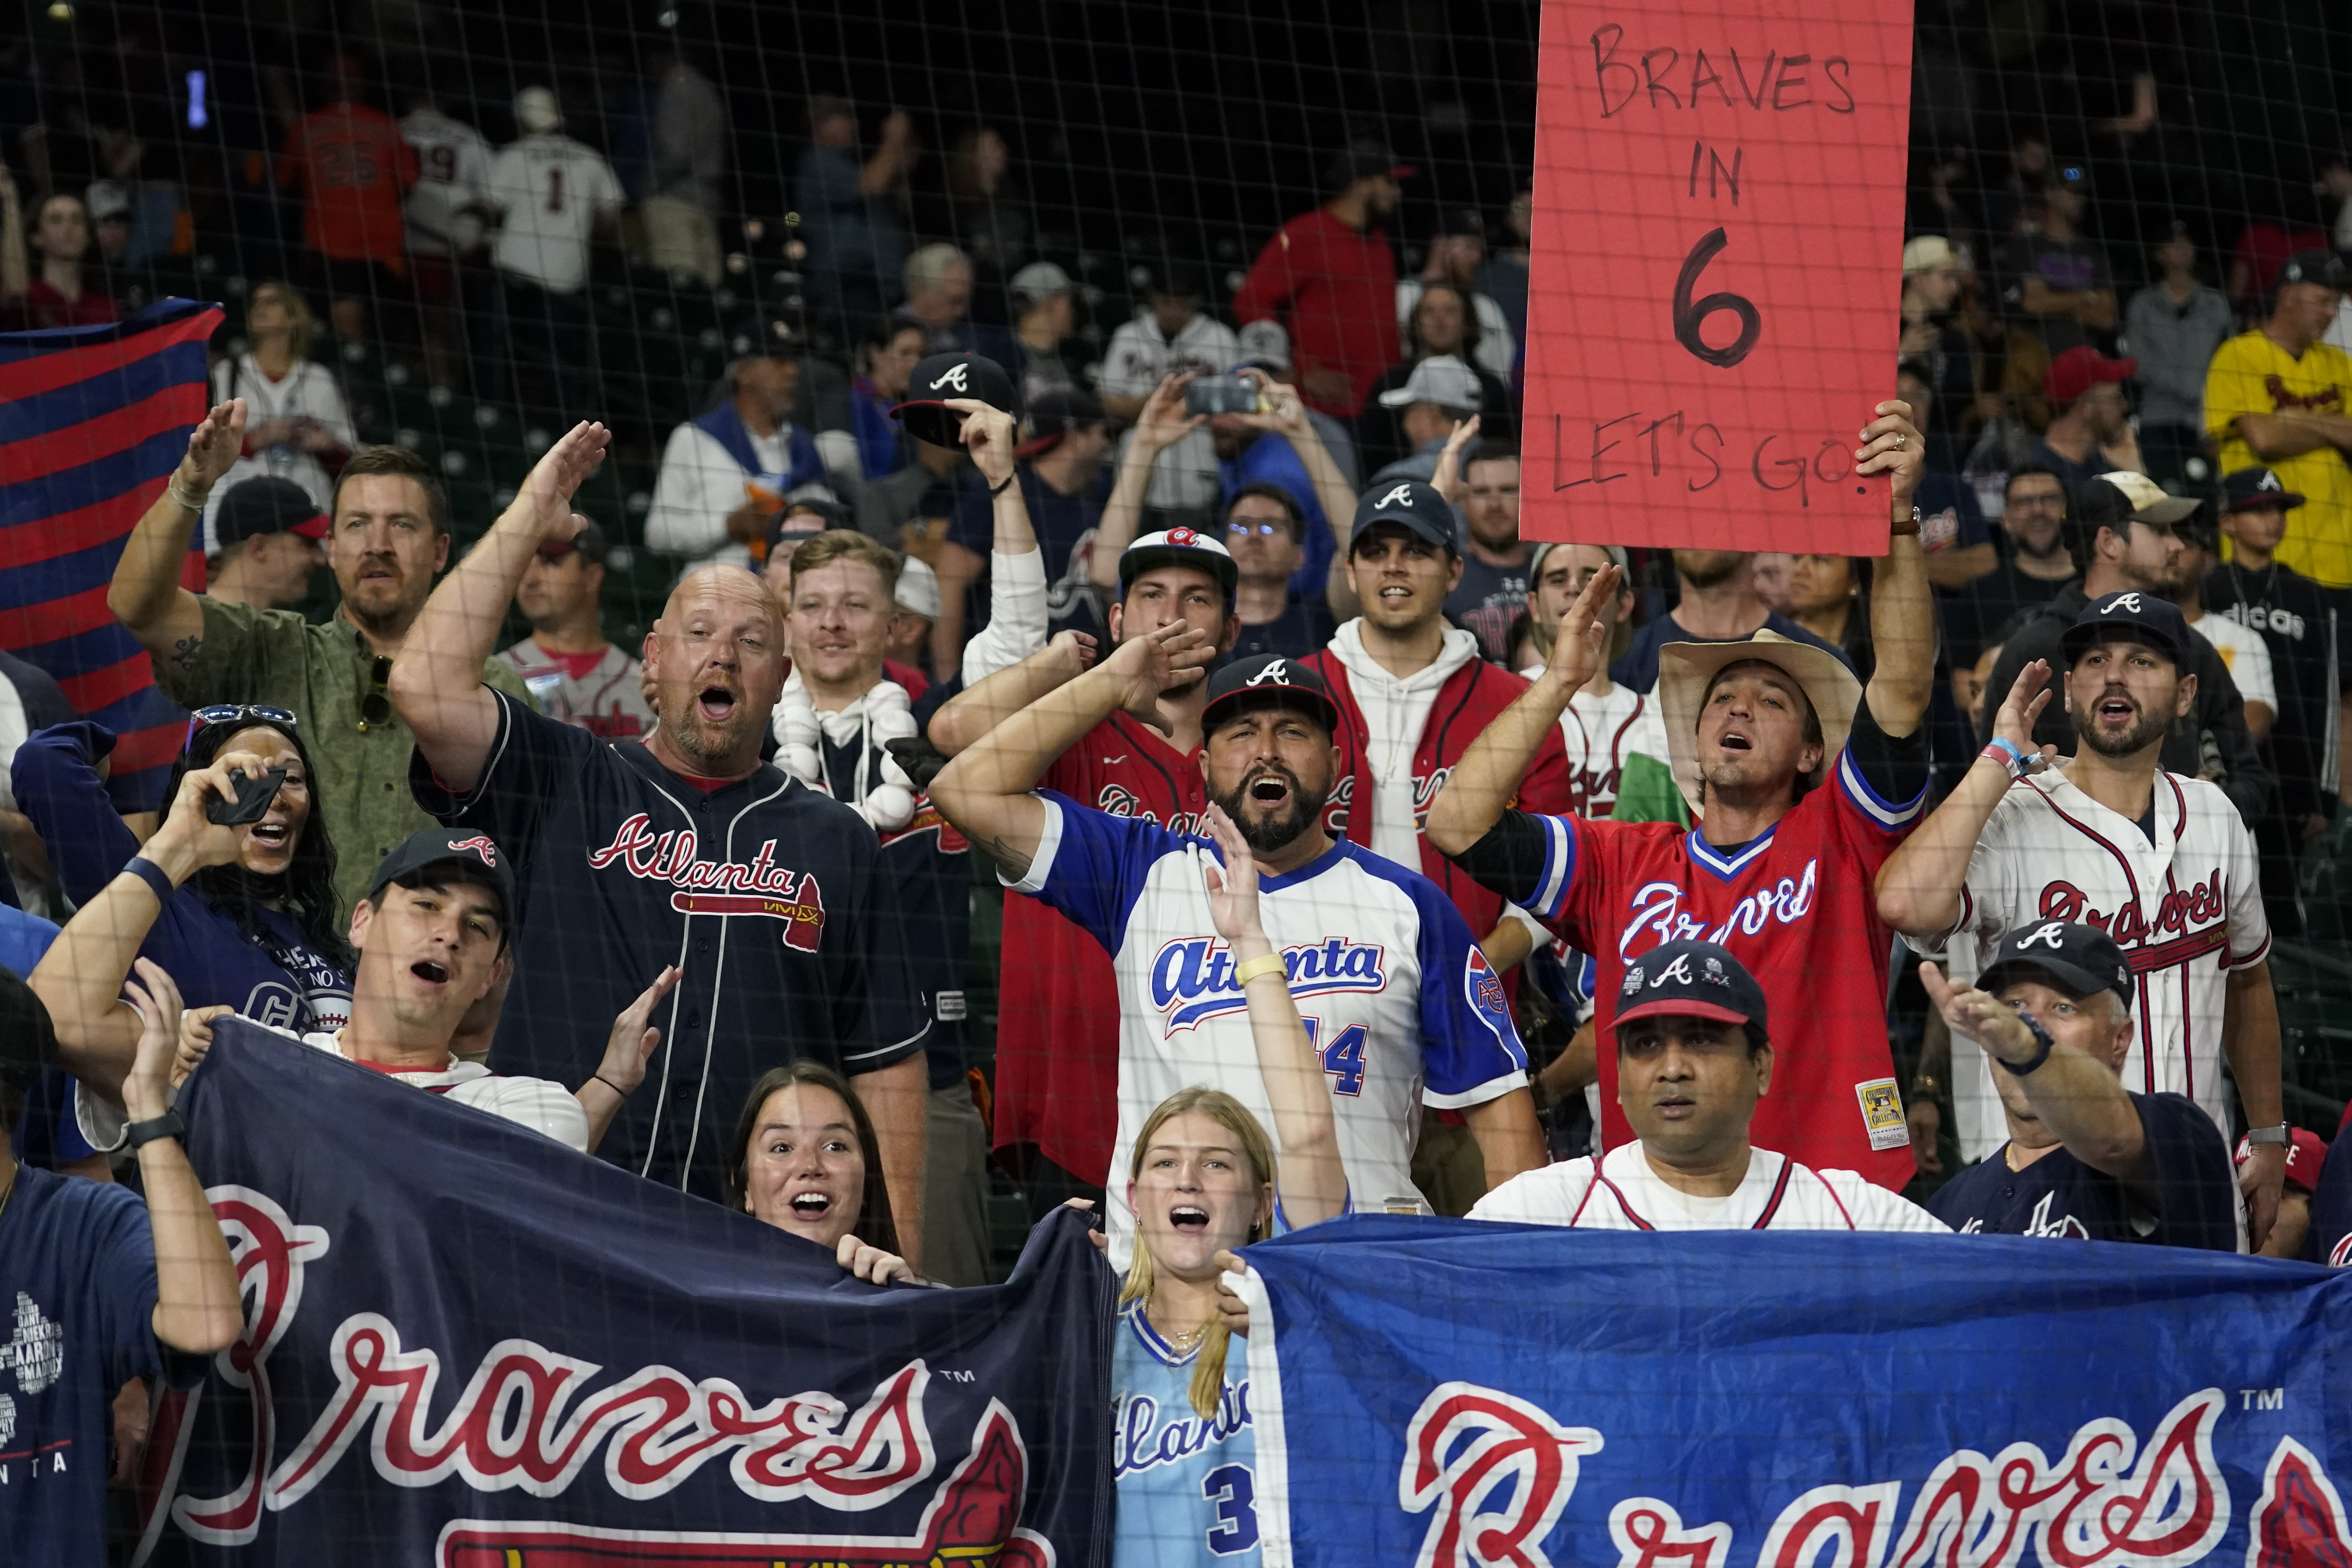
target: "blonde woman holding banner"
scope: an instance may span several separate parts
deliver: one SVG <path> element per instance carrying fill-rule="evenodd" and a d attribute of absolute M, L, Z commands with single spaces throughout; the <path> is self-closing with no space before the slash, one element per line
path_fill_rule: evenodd
<path fill-rule="evenodd" d="M 1274 1123 L 1274 1140 L 1243 1103 L 1224 1091 L 1196 1084 L 1168 1098 L 1150 1115 L 1135 1142 L 1129 1187 L 1137 1242 L 1121 1298 L 1113 1356 L 1118 1568 L 1255 1565 L 1258 1551 L 1249 1388 L 1238 1364 L 1227 1368 L 1228 1331 L 1219 1318 L 1217 1279 L 1234 1249 L 1271 1235 L 1315 1224 L 1346 1211 L 1349 1198 L 1332 1107 L 1311 1036 L 1290 994 L 1283 955 L 1274 950 L 1259 918 L 1257 870 L 1248 844 L 1224 811 L 1212 804 L 1203 824 L 1223 863 L 1201 857 L 1215 931 L 1227 942 L 1247 1007 Z"/>

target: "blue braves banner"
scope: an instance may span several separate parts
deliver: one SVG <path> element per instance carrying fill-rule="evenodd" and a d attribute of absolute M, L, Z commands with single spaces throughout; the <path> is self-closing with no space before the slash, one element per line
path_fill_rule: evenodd
<path fill-rule="evenodd" d="M 1412 1564 L 1419 1568 L 2138 1568 L 2210 1562 L 2260 1568 L 2352 1568 L 2341 1485 L 2352 1473 L 2352 1274 L 2206 1253 L 2022 1238 L 1750 1233 L 1621 1234 L 1365 1216 L 1251 1247 L 1249 1378 L 1267 1568 Z"/>
<path fill-rule="evenodd" d="M 1110 1502 L 1107 1392 L 1110 1277 L 1074 1214 L 1039 1226 L 1010 1282 L 981 1289 L 874 1289 L 853 1281 L 819 1247 L 240 1020 L 227 1020 L 182 1096 L 190 1154 L 228 1235 L 242 1283 L 248 1329 L 184 1406 L 160 1412 L 150 1456 L 162 1456 L 146 1547 L 162 1562 L 508 1568 L 933 1563 L 970 1560 L 1020 1568 L 1092 1568 L 1107 1556 Z"/>

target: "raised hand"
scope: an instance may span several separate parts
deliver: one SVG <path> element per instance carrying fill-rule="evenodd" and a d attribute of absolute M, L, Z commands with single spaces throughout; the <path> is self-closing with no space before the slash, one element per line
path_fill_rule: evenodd
<path fill-rule="evenodd" d="M 1480 426 L 1480 416 L 1473 415 L 1468 419 L 1455 423 L 1443 448 L 1433 474 L 1433 485 L 1448 502 L 1458 507 L 1465 490 L 1462 470 L 1463 454 L 1469 443 L 1476 437 Z"/>
<path fill-rule="evenodd" d="M 643 1081 L 651 1054 L 658 1047 L 662 1031 L 647 1023 L 653 1009 L 677 984 L 683 972 L 676 966 L 666 967 L 645 991 L 614 1019 L 603 1058 L 593 1075 L 624 1097 L 635 1090 Z"/>
<path fill-rule="evenodd" d="M 1202 819 L 1202 826 L 1223 855 L 1223 866 L 1203 858 L 1202 869 L 1214 930 L 1229 943 L 1247 938 L 1265 939 L 1259 908 L 1259 873 L 1250 847 L 1241 831 L 1221 806 L 1212 802 Z"/>
<path fill-rule="evenodd" d="M 247 431 L 248 411 L 245 399 L 235 398 L 211 407 L 190 437 L 187 449 L 174 479 L 188 498 L 201 500 L 241 456 Z"/>
<path fill-rule="evenodd" d="M 1890 400 L 1875 405 L 1874 419 L 1861 430 L 1862 447 L 1855 451 L 1857 475 L 1885 473 L 1892 477 L 1892 500 L 1906 506 L 1916 492 L 1925 470 L 1925 439 L 1912 421 L 1910 405 L 1899 400 Z"/>
<path fill-rule="evenodd" d="M 2016 747 L 2032 765 L 2048 765 L 2056 760 L 2057 749 L 2054 745 L 2037 745 L 2033 738 L 2034 723 L 2053 695 L 2046 687 L 2052 670 L 2046 660 L 2036 658 L 2021 668 L 1997 712 L 1992 733 Z"/>
<path fill-rule="evenodd" d="M 1233 416 L 1249 427 L 1287 436 L 1304 433 L 1309 426 L 1306 406 L 1296 387 L 1274 381 L 1266 373 L 1249 366 L 1236 374 L 1258 384 L 1265 411 Z"/>
<path fill-rule="evenodd" d="M 1185 686 L 1204 676 L 1216 656 L 1209 633 L 1175 621 L 1149 633 L 1122 641 L 1102 668 L 1119 680 L 1119 708 L 1163 732 L 1170 727 L 1157 707 L 1159 699 L 1166 690 Z"/>
<path fill-rule="evenodd" d="M 171 1105 L 172 1069 L 180 1041 L 183 997 L 173 977 L 151 959 L 138 958 L 133 966 L 139 980 L 125 980 L 124 989 L 142 1020 L 142 1029 L 130 1073 L 123 1083 L 123 1102 L 131 1121 L 145 1121 L 163 1114 Z"/>
<path fill-rule="evenodd" d="M 1547 667 L 1547 677 L 1560 682 L 1570 695 L 1583 688 L 1604 663 L 1610 635 L 1609 624 L 1601 617 L 1602 608 L 1612 601 L 1622 586 L 1623 574 L 1612 562 L 1596 571 L 1563 616 L 1554 636 Z"/>
<path fill-rule="evenodd" d="M 1185 413 L 1184 387 L 1197 376 L 1189 372 L 1164 376 L 1150 395 L 1136 420 L 1134 440 L 1138 446 L 1154 454 L 1167 447 L 1206 423 L 1208 416 Z"/>
<path fill-rule="evenodd" d="M 544 540 L 567 541 L 576 536 L 588 521 L 572 511 L 572 500 L 581 487 L 604 461 L 611 441 L 611 432 L 600 423 L 580 422 L 558 439 L 534 465 L 517 497 L 516 506 L 527 506 Z"/>
<path fill-rule="evenodd" d="M 2005 1060 L 2022 1061 L 2033 1057 L 2039 1044 L 2012 1009 L 1982 989 L 1958 985 L 1948 980 L 1937 964 L 1923 962 L 1918 968 L 1920 982 L 1952 1032 L 1971 1040 Z"/>
<path fill-rule="evenodd" d="M 270 766 L 256 753 L 238 752 L 223 754 L 211 766 L 184 775 L 163 824 L 151 842 L 149 858 L 168 871 L 183 876 L 205 868 L 229 864 L 238 859 L 255 823 L 226 826 L 211 822 L 207 813 L 215 801 L 235 802 L 239 778 L 262 778 Z"/>
<path fill-rule="evenodd" d="M 959 436 L 992 490 L 1013 474 L 1015 456 L 1014 422 L 1010 415 L 979 400 L 969 398 L 944 399 L 942 405 L 965 416 Z"/>

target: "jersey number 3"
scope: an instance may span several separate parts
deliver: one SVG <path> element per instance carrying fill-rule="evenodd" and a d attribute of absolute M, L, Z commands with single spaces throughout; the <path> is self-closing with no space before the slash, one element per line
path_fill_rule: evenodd
<path fill-rule="evenodd" d="M 1369 1027 L 1361 1024 L 1350 1025 L 1326 1044 L 1320 1042 L 1320 1019 L 1307 1017 L 1302 1019 L 1311 1047 L 1316 1049 L 1322 1070 L 1333 1078 L 1332 1093 L 1350 1097 L 1360 1096 L 1363 1085 Z"/>
<path fill-rule="evenodd" d="M 1205 1533 L 1205 1542 L 1213 1554 L 1227 1555 L 1250 1551 L 1258 1545 L 1259 1532 L 1254 1507 L 1254 1477 L 1249 1467 L 1232 1463 L 1211 1471 L 1202 1480 L 1202 1498 L 1214 1505 L 1218 1524 Z"/>

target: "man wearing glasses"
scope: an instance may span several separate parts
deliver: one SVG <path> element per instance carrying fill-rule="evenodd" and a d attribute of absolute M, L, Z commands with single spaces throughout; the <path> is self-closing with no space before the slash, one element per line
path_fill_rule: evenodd
<path fill-rule="evenodd" d="M 414 737 L 394 710 L 386 689 L 394 658 L 449 557 L 447 500 L 431 468 L 414 453 L 390 446 L 363 447 L 351 457 L 335 487 L 327 551 L 342 601 L 335 618 L 314 626 L 295 611 L 259 608 L 199 595 L 180 585 L 191 536 L 210 491 L 241 453 L 248 418 L 244 399 L 214 406 L 190 437 L 187 455 L 126 542 L 109 592 L 108 607 L 152 654 L 159 689 L 185 706 L 253 702 L 283 708 L 296 716 L 313 767 L 312 795 L 337 851 L 336 896 L 346 914 L 364 897 L 373 867 L 414 832 L 436 826 L 412 797 L 406 779 Z M 514 668 L 493 659 L 484 667 L 483 679 L 527 702 L 527 689 Z"/>
<path fill-rule="evenodd" d="M 2051 598 L 2041 615 L 2007 637 L 1986 688 L 1986 741 L 1990 741 L 2000 702 L 2027 664 L 2039 658 L 2056 670 L 2070 667 L 2061 646 L 2064 634 L 2090 604 L 2135 590 L 2153 600 L 2163 596 L 2177 574 L 2183 544 L 2173 530 L 2200 505 L 2195 499 L 2169 496 L 2147 476 L 2119 469 L 2094 478 L 2074 496 L 2075 518 L 2070 526 L 2084 564 L 2082 578 Z M 2196 677 L 2195 699 L 2185 719 L 2169 729 L 2158 762 L 2165 770 L 2218 784 L 2249 825 L 2263 818 L 2275 779 L 2244 724 L 2242 698 L 2218 650 L 2200 637 L 2187 654 L 2189 672 Z M 2066 701 L 2055 699 L 2043 707 L 2033 727 L 2033 742 L 2071 756 L 2077 751 L 2075 731 Z"/>
<path fill-rule="evenodd" d="M 1238 637 L 1225 662 L 1243 662 L 1275 656 L 1302 658 L 1327 646 L 1337 626 L 1322 596 L 1294 594 L 1291 580 L 1303 562 L 1307 518 L 1297 500 L 1280 486 L 1261 482 L 1244 486 L 1233 496 L 1225 510 L 1226 543 L 1237 573 L 1234 608 L 1239 622 Z"/>

